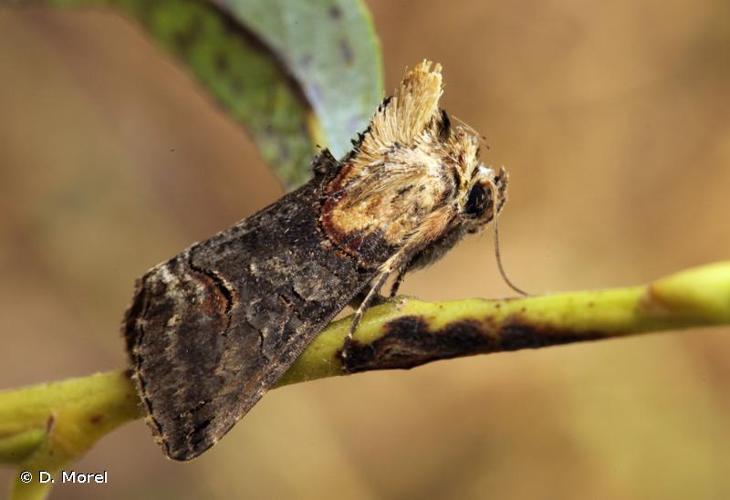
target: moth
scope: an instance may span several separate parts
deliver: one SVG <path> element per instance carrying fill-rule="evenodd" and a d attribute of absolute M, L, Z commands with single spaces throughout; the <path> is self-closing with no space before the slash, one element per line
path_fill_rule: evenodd
<path fill-rule="evenodd" d="M 353 141 L 353 149 L 338 162 L 326 149 L 313 160 L 313 177 L 308 183 L 255 214 L 155 266 L 137 281 L 135 297 L 125 316 L 123 331 L 135 383 L 148 417 L 147 422 L 169 458 L 188 461 L 204 452 L 225 435 L 281 376 L 319 332 L 349 303 L 357 308 L 351 330 L 352 334 L 366 308 L 378 296 L 388 277 L 395 277 L 391 295 L 395 293 L 405 273 L 436 261 L 466 234 L 478 232 L 495 218 L 506 202 L 507 173 L 484 166 L 479 159 L 480 136 L 471 128 L 452 119 L 439 105 L 442 89 L 441 66 L 425 60 L 407 72 L 393 96 L 386 98 L 375 112 L 366 130 Z"/>

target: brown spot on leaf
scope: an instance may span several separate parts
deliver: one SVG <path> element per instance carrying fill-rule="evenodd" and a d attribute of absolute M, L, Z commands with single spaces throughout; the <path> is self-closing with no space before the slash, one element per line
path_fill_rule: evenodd
<path fill-rule="evenodd" d="M 173 44 L 176 51 L 181 55 L 185 57 L 190 54 L 195 44 L 199 42 L 203 29 L 203 25 L 201 19 L 198 17 L 194 17 L 190 23 L 183 29 L 174 32 L 173 37 Z"/>
<path fill-rule="evenodd" d="M 337 5 L 333 5 L 329 8 L 328 13 L 331 19 L 337 20 L 341 19 L 342 15 L 342 10 Z"/>
<path fill-rule="evenodd" d="M 213 61 L 215 68 L 218 72 L 225 73 L 229 71 L 230 67 L 229 60 L 227 54 L 224 52 L 217 52 L 214 56 Z"/>
<path fill-rule="evenodd" d="M 97 425 L 101 423 L 103 420 L 103 415 L 99 414 L 94 414 L 89 418 L 89 422 L 93 425 Z"/>
<path fill-rule="evenodd" d="M 354 60 L 354 53 L 352 48 L 347 40 L 341 39 L 339 44 L 340 52 L 344 61 L 348 66 L 353 64 Z"/>

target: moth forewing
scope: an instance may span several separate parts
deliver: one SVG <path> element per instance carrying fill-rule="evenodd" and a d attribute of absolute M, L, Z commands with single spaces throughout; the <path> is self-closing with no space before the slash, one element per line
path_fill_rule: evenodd
<path fill-rule="evenodd" d="M 194 245 L 172 259 L 153 268 L 140 281 L 135 299 L 126 319 L 125 333 L 138 389 L 149 416 L 149 423 L 169 457 L 180 460 L 194 458 L 218 441 L 258 400 L 267 388 L 272 386 L 319 331 L 373 278 L 375 270 L 362 268 L 352 257 L 336 251 L 319 228 L 317 203 L 327 178 L 313 181 L 251 217 L 207 240 Z"/>
<path fill-rule="evenodd" d="M 325 151 L 314 161 L 315 176 L 310 182 L 261 211 L 151 269 L 138 282 L 136 295 L 125 319 L 124 332 L 136 384 L 153 432 L 170 458 L 181 460 L 194 458 L 218 441 L 275 383 L 326 324 L 355 297 L 365 295 L 356 314 L 352 329 L 390 274 L 401 274 L 438 258 L 467 232 L 474 232 L 488 222 L 503 203 L 505 193 L 496 174 L 478 164 L 479 137 L 469 127 L 452 123 L 447 113 L 437 107 L 442 91 L 441 67 L 425 61 L 406 73 L 394 96 L 383 101 L 351 152 L 338 162 Z"/>

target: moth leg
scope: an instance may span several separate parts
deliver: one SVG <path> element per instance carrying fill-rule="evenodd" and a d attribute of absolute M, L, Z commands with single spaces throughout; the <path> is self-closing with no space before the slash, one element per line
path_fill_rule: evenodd
<path fill-rule="evenodd" d="M 351 300 L 349 304 L 352 309 L 357 310 L 365 300 L 372 286 L 368 286 L 362 290 Z M 381 294 L 377 294 L 371 299 L 370 306 L 374 306 L 382 304 L 388 301 L 388 297 Z"/>
<path fill-rule="evenodd" d="M 382 271 L 374 280 L 367 293 L 361 301 L 355 313 L 346 337 L 345 337 L 341 354 L 343 362 L 347 359 L 349 347 L 351 346 L 353 340 L 353 336 L 362 318 L 364 313 L 367 309 L 377 297 L 382 297 L 379 292 L 390 273 L 386 271 Z"/>
<path fill-rule="evenodd" d="M 391 287 L 389 298 L 395 297 L 403 280 L 408 269 L 408 266 L 402 266 L 398 271 L 398 273 Z"/>
<path fill-rule="evenodd" d="M 349 330 L 343 344 L 341 355 L 343 366 L 346 366 L 349 348 L 352 343 L 353 336 L 360 322 L 365 311 L 383 286 L 388 277 L 394 272 L 398 272 L 397 282 L 402 280 L 402 276 L 407 269 L 411 257 L 418 248 L 422 247 L 432 240 L 434 234 L 440 234 L 434 228 L 439 228 L 445 225 L 449 211 L 437 211 L 430 215 L 430 220 L 425 221 L 414 233 L 409 236 L 399 251 L 387 259 L 381 266 L 367 294 L 356 311 Z"/>

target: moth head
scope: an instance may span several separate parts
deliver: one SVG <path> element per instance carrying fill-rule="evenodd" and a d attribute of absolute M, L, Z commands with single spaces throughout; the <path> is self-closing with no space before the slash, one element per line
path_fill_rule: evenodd
<path fill-rule="evenodd" d="M 479 159 L 481 138 L 473 128 L 452 117 L 439 106 L 443 90 L 441 66 L 424 60 L 407 73 L 392 98 L 385 101 L 372 121 L 370 133 L 366 136 L 362 151 L 385 153 L 399 166 L 388 173 L 390 179 L 405 174 L 428 172 L 428 178 L 440 177 L 444 202 L 455 208 L 455 216 L 451 224 L 459 225 L 467 232 L 476 233 L 497 216 L 506 201 L 507 174 L 504 168 L 494 169 L 483 165 Z M 371 154 L 371 158 L 378 158 L 378 154 Z"/>
<path fill-rule="evenodd" d="M 407 72 L 392 96 L 384 100 L 372 118 L 367 129 L 354 141 L 354 148 L 341 162 L 343 166 L 325 192 L 328 200 L 323 207 L 322 224 L 337 243 L 357 253 L 364 236 L 372 235 L 383 239 L 387 248 L 409 245 L 428 245 L 454 234 L 475 233 L 493 219 L 505 203 L 506 173 L 502 169 L 494 170 L 483 165 L 479 158 L 481 137 L 475 130 L 448 114 L 439 106 L 443 90 L 441 66 L 424 60 Z"/>
<path fill-rule="evenodd" d="M 461 222 L 469 232 L 474 233 L 479 231 L 488 223 L 493 220 L 503 207 L 506 201 L 507 174 L 503 166 L 497 170 L 478 164 L 472 173 L 471 177 L 461 191 L 459 202 L 459 213 Z"/>
<path fill-rule="evenodd" d="M 370 171 L 377 172 L 387 180 L 384 185 L 397 186 L 409 183 L 424 183 L 434 187 L 432 208 L 438 206 L 439 195 L 445 195 L 439 200 L 455 208 L 456 216 L 453 222 L 462 226 L 469 232 L 476 232 L 495 217 L 506 201 L 507 174 L 503 168 L 496 170 L 483 165 L 479 159 L 481 138 L 475 130 L 449 114 L 439 106 L 443 90 L 441 66 L 425 60 L 408 71 L 393 96 L 385 100 L 374 116 L 354 153 L 355 158 L 363 164 L 378 165 Z"/>

